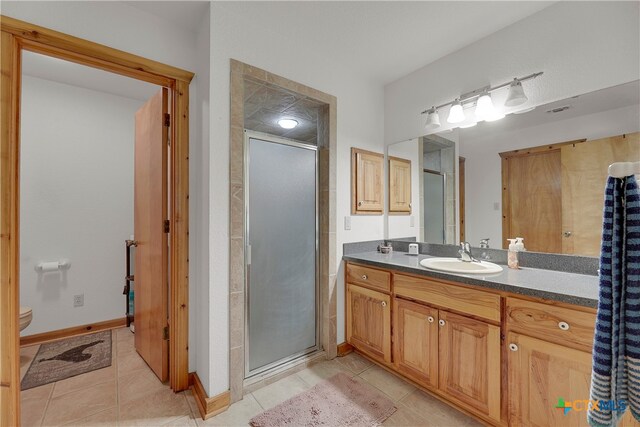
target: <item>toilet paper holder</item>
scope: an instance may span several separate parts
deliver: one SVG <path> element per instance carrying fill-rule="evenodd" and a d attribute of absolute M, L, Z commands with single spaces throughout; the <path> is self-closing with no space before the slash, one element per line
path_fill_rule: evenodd
<path fill-rule="evenodd" d="M 46 262 L 42 262 L 38 263 L 35 267 L 35 272 L 48 272 L 62 270 L 66 270 L 70 268 L 71 264 L 68 259 L 61 259 L 58 261 Z"/>

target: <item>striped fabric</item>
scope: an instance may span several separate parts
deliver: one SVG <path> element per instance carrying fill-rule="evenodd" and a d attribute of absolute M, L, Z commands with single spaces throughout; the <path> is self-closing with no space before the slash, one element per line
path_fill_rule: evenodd
<path fill-rule="evenodd" d="M 587 416 L 590 425 L 597 427 L 616 426 L 624 413 L 622 410 L 613 410 L 608 404 L 611 400 L 616 404 L 623 399 L 636 420 L 640 421 L 640 195 L 635 177 L 630 176 L 622 179 L 609 177 L 606 185 L 602 241 L 600 261 L 600 291 L 593 352 L 593 363 L 591 389 L 591 399 L 606 403 L 590 409 Z"/>

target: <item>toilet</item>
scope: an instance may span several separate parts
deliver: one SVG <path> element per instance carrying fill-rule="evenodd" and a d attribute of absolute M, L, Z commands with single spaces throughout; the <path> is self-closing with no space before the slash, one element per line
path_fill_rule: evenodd
<path fill-rule="evenodd" d="M 31 323 L 32 319 L 32 309 L 29 307 L 25 307 L 21 306 L 20 309 L 20 320 L 19 318 L 20 331 L 21 331 L 27 327 Z"/>

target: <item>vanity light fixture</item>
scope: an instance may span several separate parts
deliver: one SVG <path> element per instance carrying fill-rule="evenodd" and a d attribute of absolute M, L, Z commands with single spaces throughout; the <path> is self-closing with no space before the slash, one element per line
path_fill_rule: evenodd
<path fill-rule="evenodd" d="M 508 94 L 506 99 L 504 105 L 508 107 L 512 107 L 520 105 L 526 102 L 528 98 L 524 92 L 521 81 L 516 78 L 514 78 L 513 82 L 510 84 Z"/>
<path fill-rule="evenodd" d="M 286 129 L 291 129 L 295 128 L 298 124 L 298 121 L 297 121 L 293 119 L 281 119 L 279 120 L 278 121 L 278 125 L 283 128 Z"/>
<path fill-rule="evenodd" d="M 486 86 L 464 94 L 452 101 L 444 103 L 421 112 L 421 114 L 428 114 L 425 129 L 430 130 L 440 127 L 440 119 L 438 114 L 438 110 L 446 106 L 450 106 L 447 122 L 453 124 L 457 124 L 465 121 L 464 105 L 476 104 L 475 115 L 478 120 L 493 121 L 506 117 L 504 113 L 496 109 L 491 98 L 491 92 L 504 88 L 508 86 L 509 90 L 504 106 L 507 107 L 513 107 L 525 103 L 528 99 L 523 89 L 522 82 L 536 78 L 543 74 L 543 72 L 538 72 L 519 78 L 515 78 L 511 81 L 495 86 Z M 517 113 L 522 113 L 529 110 L 522 110 Z M 463 127 L 471 127 L 470 124 Z"/>
<path fill-rule="evenodd" d="M 447 120 L 451 124 L 459 123 L 465 120 L 465 116 L 462 105 L 459 99 L 457 99 L 452 103 Z"/>
<path fill-rule="evenodd" d="M 427 118 L 424 128 L 426 129 L 424 130 L 431 130 L 440 127 L 440 120 L 439 115 L 437 109 L 436 110 L 435 107 L 428 111 Z"/>

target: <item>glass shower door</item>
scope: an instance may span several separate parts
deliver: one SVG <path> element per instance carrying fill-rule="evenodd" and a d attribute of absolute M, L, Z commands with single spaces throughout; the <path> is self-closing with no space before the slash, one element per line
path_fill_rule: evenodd
<path fill-rule="evenodd" d="M 423 178 L 424 192 L 424 214 L 425 242 L 442 244 L 445 240 L 445 201 L 444 197 L 445 193 L 445 175 L 441 173 L 427 170 L 424 170 Z"/>
<path fill-rule="evenodd" d="M 250 376 L 312 351 L 318 349 L 317 318 L 317 267 L 316 263 L 317 231 L 316 147 L 279 140 L 270 141 L 253 138 L 248 138 L 247 151 L 248 194 L 247 201 L 247 304 L 246 375 Z"/>

